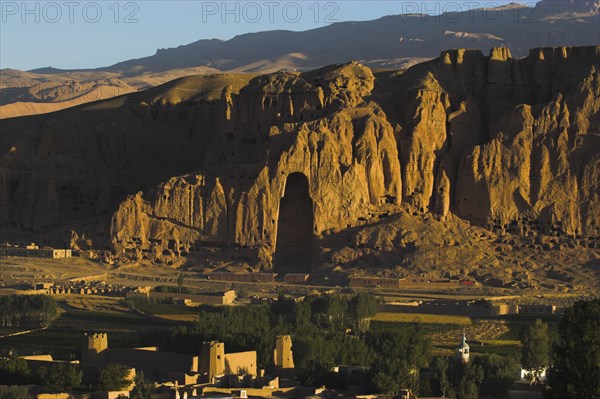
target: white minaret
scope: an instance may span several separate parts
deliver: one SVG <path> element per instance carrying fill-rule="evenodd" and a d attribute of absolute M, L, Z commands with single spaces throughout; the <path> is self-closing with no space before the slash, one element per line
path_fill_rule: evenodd
<path fill-rule="evenodd" d="M 466 336 L 463 332 L 461 344 L 458 346 L 456 355 L 457 359 L 461 361 L 463 363 L 467 363 L 469 360 L 470 353 L 469 349 L 469 345 L 466 342 Z"/>

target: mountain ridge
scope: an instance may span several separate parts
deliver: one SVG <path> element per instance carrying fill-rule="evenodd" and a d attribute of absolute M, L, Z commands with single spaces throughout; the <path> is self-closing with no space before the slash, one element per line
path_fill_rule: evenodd
<path fill-rule="evenodd" d="M 513 5 L 487 10 L 464 11 L 458 14 L 426 15 L 398 15 L 386 16 L 372 21 L 342 22 L 301 32 L 281 30 L 247 33 L 228 40 L 206 39 L 168 49 L 158 49 L 154 55 L 93 69 L 65 70 L 50 67 L 40 68 L 28 72 L 1 70 L 0 118 L 47 112 L 75 105 L 72 101 L 58 104 L 52 96 L 46 96 L 38 87 L 53 86 L 53 90 L 68 91 L 72 85 L 65 83 L 73 81 L 80 86 L 100 85 L 107 79 L 116 79 L 137 90 L 161 84 L 178 77 L 200 73 L 230 72 L 235 73 L 270 73 L 280 71 L 306 71 L 354 59 L 373 69 L 405 69 L 418 62 L 437 57 L 442 50 L 450 48 L 475 48 L 485 51 L 493 47 L 508 47 L 515 58 L 526 56 L 529 48 L 554 46 L 597 45 L 600 23 L 597 4 L 589 1 L 548 2 L 542 1 L 531 7 Z M 90 99 L 106 97 L 119 89 L 119 85 L 107 88 L 105 93 Z M 73 93 L 73 97 L 86 98 Z"/>

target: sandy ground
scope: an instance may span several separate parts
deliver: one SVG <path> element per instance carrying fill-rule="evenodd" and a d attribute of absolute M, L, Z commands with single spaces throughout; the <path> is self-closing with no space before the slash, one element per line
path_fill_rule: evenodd
<path fill-rule="evenodd" d="M 166 285 L 176 285 L 179 270 L 175 268 L 168 268 L 156 266 L 137 266 L 131 265 L 118 268 L 112 268 L 100 263 L 77 257 L 66 259 L 42 259 L 11 257 L 0 258 L 0 294 L 12 294 L 29 289 L 31 283 L 44 282 L 64 283 L 70 281 L 103 281 L 108 284 L 118 284 L 135 287 Z M 484 286 L 452 289 L 442 287 L 438 289 L 432 284 L 426 283 L 399 290 L 365 289 L 375 295 L 379 296 L 386 302 L 395 302 L 441 300 L 466 300 L 485 299 L 510 301 L 516 299 L 521 303 L 555 304 L 560 307 L 568 306 L 578 299 L 593 296 L 593 292 L 579 292 L 573 291 L 566 293 L 544 290 L 530 289 L 526 290 L 497 288 Z M 202 292 L 214 292 L 229 289 L 243 290 L 248 295 L 257 295 L 264 298 L 275 297 L 282 293 L 297 295 L 304 295 L 319 292 L 336 292 L 353 293 L 359 290 L 333 286 L 305 284 L 293 285 L 281 283 L 235 283 L 208 281 L 192 269 L 185 272 L 185 285 L 191 289 Z M 85 302 L 79 306 L 85 307 Z"/>

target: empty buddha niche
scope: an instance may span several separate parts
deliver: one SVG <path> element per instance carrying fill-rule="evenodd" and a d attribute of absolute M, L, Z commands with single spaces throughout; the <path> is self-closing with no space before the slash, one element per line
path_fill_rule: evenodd
<path fill-rule="evenodd" d="M 308 178 L 302 173 L 292 173 L 287 178 L 283 198 L 281 199 L 279 213 L 275 258 L 274 256 L 275 267 L 278 272 L 309 272 L 312 264 L 313 224 L 313 202 L 309 195 Z"/>

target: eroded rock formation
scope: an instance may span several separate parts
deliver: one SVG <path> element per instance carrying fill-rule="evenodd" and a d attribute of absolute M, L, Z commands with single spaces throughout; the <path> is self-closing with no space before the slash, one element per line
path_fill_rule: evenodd
<path fill-rule="evenodd" d="M 207 162 L 198 174 L 174 178 L 156 188 L 150 195 L 138 194 L 122 203 L 113 220 L 112 226 L 115 248 L 125 252 L 133 248 L 155 254 L 169 248 L 179 255 L 198 242 L 228 243 L 256 249 L 259 260 L 270 265 L 275 248 L 280 205 L 288 176 L 297 173 L 306 177 L 314 215 L 313 231 L 316 236 L 324 231 L 357 223 L 359 218 L 368 218 L 388 204 L 393 207 L 401 201 L 401 180 L 398 150 L 393 128 L 378 105 L 364 100 L 373 89 L 374 77 L 369 69 L 358 64 L 353 63 L 300 75 L 284 73 L 257 78 L 232 99 L 229 88 L 223 93 L 225 127 L 211 144 Z"/>
<path fill-rule="evenodd" d="M 49 116 L 4 122 L 1 197 L 3 226 L 42 234 L 56 233 L 58 225 L 66 225 L 78 235 L 109 245 L 120 258 L 160 260 L 201 252 L 206 246 L 243 249 L 244 262 L 272 268 L 276 251 L 281 204 L 291 174 L 305 177 L 312 206 L 312 235 L 316 237 L 367 224 L 389 214 L 435 215 L 442 220 L 454 215 L 497 232 L 517 226 L 524 235 L 543 231 L 597 239 L 600 232 L 600 47 L 534 49 L 527 58 L 514 59 L 506 48 L 493 49 L 487 58 L 477 50 L 447 50 L 438 59 L 417 65 L 405 72 L 384 72 L 374 75 L 370 69 L 354 62 L 305 73 L 279 73 L 257 77 L 226 75 L 185 78 L 151 90 Z M 32 176 L 23 173 L 17 166 L 32 161 L 45 165 L 66 163 L 97 167 L 99 179 Z"/>

